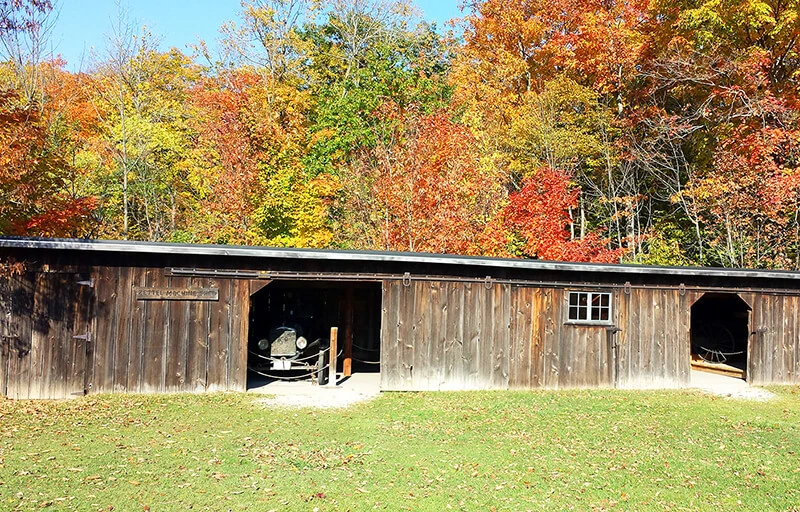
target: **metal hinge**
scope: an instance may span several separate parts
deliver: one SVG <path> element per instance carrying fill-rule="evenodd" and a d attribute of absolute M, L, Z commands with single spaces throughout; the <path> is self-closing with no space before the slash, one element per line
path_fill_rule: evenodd
<path fill-rule="evenodd" d="M 77 284 L 83 286 L 87 286 L 91 288 L 94 288 L 95 283 L 93 278 L 92 278 L 88 280 L 77 281 Z"/>
<path fill-rule="evenodd" d="M 85 334 L 77 335 L 73 336 L 73 339 L 77 339 L 82 340 L 89 342 L 91 342 L 91 333 L 87 331 Z"/>

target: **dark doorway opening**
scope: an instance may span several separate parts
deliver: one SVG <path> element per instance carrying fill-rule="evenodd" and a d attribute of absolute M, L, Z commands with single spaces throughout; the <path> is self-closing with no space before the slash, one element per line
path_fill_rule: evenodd
<path fill-rule="evenodd" d="M 742 378 L 746 378 L 747 358 L 747 347 L 750 331 L 749 326 L 750 306 L 736 294 L 724 293 L 706 293 L 691 307 L 691 342 L 692 364 L 698 369 L 712 371 Z"/>
<path fill-rule="evenodd" d="M 276 381 L 308 381 L 320 383 L 327 381 L 327 369 L 321 377 L 319 370 L 328 366 L 331 327 L 338 327 L 338 362 L 336 371 L 342 377 L 357 373 L 380 373 L 381 283 L 324 281 L 288 281 L 272 281 L 251 296 L 248 350 L 248 388 L 258 387 Z"/>

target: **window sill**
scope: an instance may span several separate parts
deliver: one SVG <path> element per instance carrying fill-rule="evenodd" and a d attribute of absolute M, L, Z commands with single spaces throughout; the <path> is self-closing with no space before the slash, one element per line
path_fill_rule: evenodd
<path fill-rule="evenodd" d="M 564 325 L 568 326 L 591 327 L 612 327 L 614 324 L 610 321 L 599 321 L 577 320 L 571 320 L 564 323 Z"/>

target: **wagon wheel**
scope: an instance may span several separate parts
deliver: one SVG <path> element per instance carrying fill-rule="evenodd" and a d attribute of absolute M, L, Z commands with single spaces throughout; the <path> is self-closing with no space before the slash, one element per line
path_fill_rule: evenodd
<path fill-rule="evenodd" d="M 735 353 L 735 339 L 733 335 L 727 327 L 720 323 L 711 323 L 701 325 L 698 330 L 697 337 L 697 353 L 700 358 L 709 363 L 723 363 L 727 360 L 727 356 Z"/>

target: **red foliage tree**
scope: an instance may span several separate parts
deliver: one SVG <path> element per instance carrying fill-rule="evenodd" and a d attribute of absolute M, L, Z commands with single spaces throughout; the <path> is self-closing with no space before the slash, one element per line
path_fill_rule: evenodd
<path fill-rule="evenodd" d="M 509 195 L 508 202 L 500 216 L 503 227 L 521 241 L 521 251 L 524 256 L 540 259 L 551 260 L 604 262 L 619 262 L 623 249 L 608 249 L 604 240 L 596 233 L 590 233 L 582 239 L 572 239 L 568 227 L 572 221 L 570 209 L 575 208 L 578 202 L 579 189 L 572 186 L 568 175 L 558 169 L 542 168 L 533 175 L 525 179 L 520 190 Z"/>

